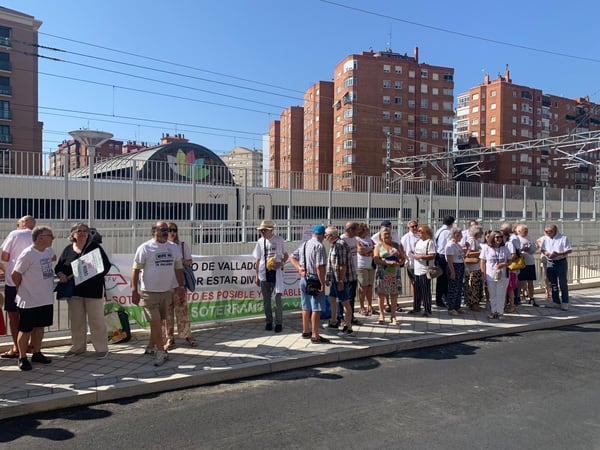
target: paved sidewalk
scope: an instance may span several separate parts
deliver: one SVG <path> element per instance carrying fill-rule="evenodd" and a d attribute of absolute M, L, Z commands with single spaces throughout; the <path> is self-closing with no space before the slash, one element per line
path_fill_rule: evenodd
<path fill-rule="evenodd" d="M 301 337 L 301 323 L 298 315 L 285 317 L 283 333 L 277 333 L 264 331 L 264 322 L 259 320 L 246 321 L 193 331 L 199 346 L 193 349 L 178 339 L 177 347 L 169 353 L 169 360 L 161 367 L 153 366 L 153 357 L 143 354 L 148 335 L 137 333 L 129 343 L 110 346 L 111 354 L 105 360 L 96 360 L 93 352 L 67 359 L 61 357 L 68 349 L 68 340 L 58 340 L 43 352 L 54 360 L 48 365 L 34 364 L 31 372 L 20 371 L 15 360 L 0 359 L 0 419 L 44 411 L 89 404 L 127 397 L 219 382 L 321 364 L 384 354 L 402 350 L 419 348 L 513 333 L 556 327 L 600 320 L 600 298 L 598 289 L 585 289 L 572 292 L 571 306 L 569 311 L 525 305 L 519 306 L 517 313 L 505 315 L 505 321 L 489 320 L 485 311 L 452 317 L 446 311 L 434 309 L 433 317 L 427 318 L 399 313 L 400 325 L 378 325 L 376 316 L 367 317 L 357 316 L 365 324 L 355 327 L 355 337 L 343 338 L 323 330 L 323 335 L 332 339 L 332 344 L 314 344 Z"/>

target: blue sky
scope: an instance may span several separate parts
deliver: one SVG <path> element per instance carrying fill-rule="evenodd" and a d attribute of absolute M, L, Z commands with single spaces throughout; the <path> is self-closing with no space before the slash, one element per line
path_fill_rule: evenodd
<path fill-rule="evenodd" d="M 151 0 L 106 0 L 95 2 L 67 0 L 3 0 L 2 6 L 27 13 L 42 21 L 38 43 L 64 51 L 41 50 L 40 54 L 63 61 L 39 60 L 39 119 L 44 122 L 44 152 L 52 151 L 63 139 L 69 139 L 68 131 L 84 127 L 112 132 L 117 139 L 157 143 L 162 133 L 179 133 L 221 155 L 237 145 L 259 149 L 270 122 L 279 118 L 282 108 L 302 104 L 302 93 L 317 80 L 332 80 L 334 66 L 347 55 L 370 49 L 383 50 L 391 44 L 392 51 L 411 54 L 418 44 L 421 62 L 455 68 L 455 96 L 482 82 L 486 71 L 494 79 L 508 63 L 514 83 L 542 88 L 547 93 L 569 97 L 589 96 L 592 101 L 600 104 L 600 42 L 596 34 L 600 3 L 595 0 L 584 0 L 574 3 L 536 0 L 492 2 L 469 1 L 425 2 L 364 0 L 219 0 L 173 0 L 164 3 Z"/>

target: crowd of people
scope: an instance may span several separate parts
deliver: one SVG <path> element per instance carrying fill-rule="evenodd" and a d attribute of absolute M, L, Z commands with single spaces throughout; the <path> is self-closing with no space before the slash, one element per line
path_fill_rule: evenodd
<path fill-rule="evenodd" d="M 301 302 L 303 322 L 302 336 L 314 343 L 330 342 L 319 334 L 320 313 L 324 310 L 328 299 L 332 316 L 326 329 L 336 332 L 341 336 L 352 336 L 352 325 L 358 322 L 354 315 L 354 300 L 358 290 L 360 313 L 366 317 L 377 314 L 379 324 L 386 324 L 386 313 L 389 313 L 389 325 L 399 324 L 398 313 L 403 310 L 397 304 L 398 295 L 402 293 L 402 269 L 406 270 L 413 305 L 407 314 L 422 314 L 425 318 L 433 315 L 432 283 L 435 282 L 435 305 L 451 316 L 459 316 L 468 310 L 481 311 L 482 307 L 488 308 L 488 318 L 501 320 L 524 301 L 535 308 L 541 305 L 535 300 L 533 283 L 536 279 L 535 252 L 540 252 L 545 283 L 546 307 L 568 310 L 569 302 L 567 279 L 567 256 L 572 250 L 568 237 L 558 232 L 557 226 L 551 223 L 545 227 L 545 235 L 534 241 L 529 237 L 527 224 L 521 223 L 512 226 L 506 222 L 497 230 L 484 231 L 475 219 L 471 221 L 468 228 L 463 230 L 454 226 L 455 218 L 447 215 L 436 233 L 427 225 L 419 225 L 416 220 L 408 221 L 408 231 L 399 239 L 392 229 L 390 220 L 382 222 L 380 230 L 374 236 L 369 236 L 369 227 L 363 223 L 349 222 L 345 227 L 345 236 L 354 240 L 353 244 L 342 238 L 335 227 L 314 226 L 312 238 L 304 243 L 289 257 L 300 276 Z M 312 290 L 310 280 L 316 280 L 320 290 Z M 372 306 L 374 293 L 377 299 L 377 307 Z"/>
<path fill-rule="evenodd" d="M 283 267 L 288 260 L 298 271 L 300 277 L 302 337 L 316 344 L 329 343 L 329 339 L 320 334 L 322 312 L 329 312 L 326 330 L 347 338 L 354 335 L 354 325 L 362 324 L 355 315 L 355 299 L 359 297 L 359 313 L 366 318 L 377 314 L 377 324 L 399 325 L 398 295 L 402 294 L 402 269 L 406 270 L 413 305 L 408 314 L 433 315 L 432 282 L 436 283 L 435 305 L 452 316 L 464 314 L 467 308 L 478 312 L 483 302 L 489 306 L 489 319 L 502 319 L 524 301 L 536 307 L 533 284 L 536 278 L 535 253 L 540 252 L 546 289 L 547 306 L 568 311 L 567 256 L 572 250 L 569 240 L 553 223 L 545 226 L 545 235 L 534 241 L 529 237 L 527 225 L 522 222 L 513 227 L 506 222 L 497 230 L 484 231 L 474 219 L 465 231 L 454 226 L 455 219 L 449 215 L 435 234 L 429 226 L 410 220 L 405 234 L 400 237 L 393 231 L 391 221 L 383 221 L 378 232 L 371 236 L 368 224 L 351 221 L 345 224 L 343 232 L 332 226 L 314 225 L 311 237 L 289 255 L 284 239 L 276 234 L 274 221 L 264 219 L 257 228 L 260 235 L 252 254 L 255 260 L 256 282 L 262 295 L 266 331 L 283 332 Z M 58 278 L 59 289 L 68 300 L 72 343 L 64 358 L 78 357 L 87 351 L 87 329 L 97 360 L 109 356 L 106 324 L 104 317 L 104 277 L 112 266 L 97 234 L 93 237 L 88 225 L 79 222 L 70 229 L 69 242 L 57 259 L 52 247 L 54 236 L 50 227 L 37 226 L 33 216 L 24 216 L 2 244 L 2 259 L 5 265 L 5 305 L 14 346 L 0 358 L 17 359 L 20 370 L 32 370 L 32 363 L 48 364 L 52 361 L 41 352 L 44 329 L 53 323 L 54 277 Z M 151 229 L 152 237 L 137 248 L 133 260 L 130 284 L 133 304 L 141 306 L 151 332 L 145 354 L 152 355 L 156 366 L 163 365 L 175 344 L 175 317 L 179 337 L 192 347 L 198 346 L 191 331 L 183 269 L 192 264 L 190 246 L 179 240 L 177 224 L 159 220 Z M 75 283 L 75 269 L 83 256 L 93 252 L 102 260 L 97 271 Z"/>

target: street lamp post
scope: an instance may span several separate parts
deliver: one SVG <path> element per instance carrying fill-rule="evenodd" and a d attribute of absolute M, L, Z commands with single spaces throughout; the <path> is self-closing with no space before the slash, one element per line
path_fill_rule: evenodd
<path fill-rule="evenodd" d="M 70 131 L 69 133 L 75 140 L 86 147 L 88 159 L 88 172 L 89 176 L 88 181 L 88 218 L 89 226 L 92 227 L 95 218 L 94 199 L 94 171 L 95 153 L 96 147 L 100 146 L 113 137 L 113 134 L 107 132 L 84 129 Z"/>

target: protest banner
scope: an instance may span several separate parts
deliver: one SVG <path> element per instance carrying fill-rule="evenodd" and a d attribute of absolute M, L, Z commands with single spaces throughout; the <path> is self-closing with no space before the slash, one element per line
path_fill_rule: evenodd
<path fill-rule="evenodd" d="M 192 265 L 196 278 L 196 288 L 194 292 L 186 292 L 191 322 L 214 321 L 263 315 L 262 293 L 256 282 L 255 260 L 250 254 L 239 256 L 192 256 L 193 261 Z M 105 313 L 117 309 L 125 309 L 134 320 L 142 326 L 147 326 L 142 314 L 142 308 L 131 304 L 130 278 L 133 255 L 127 254 L 111 255 L 112 268 L 105 277 L 106 295 Z M 300 309 L 299 274 L 289 262 L 284 267 L 284 290 L 282 294 L 283 311 Z"/>

